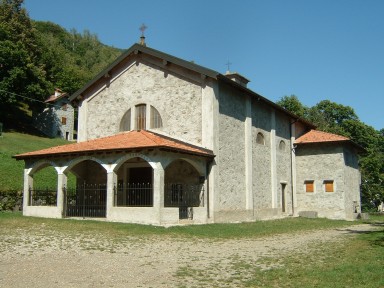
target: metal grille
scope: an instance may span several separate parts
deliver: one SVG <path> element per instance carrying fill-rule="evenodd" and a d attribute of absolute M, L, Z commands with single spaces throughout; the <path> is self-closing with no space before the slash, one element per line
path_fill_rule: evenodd
<path fill-rule="evenodd" d="M 66 197 L 66 217 L 106 217 L 106 184 L 86 184 L 84 185 L 80 185 L 75 188 L 71 189 L 64 189 Z"/>
<path fill-rule="evenodd" d="M 165 194 L 164 201 L 165 201 L 164 206 L 167 207 L 200 207 L 204 206 L 204 184 L 189 184 L 173 183 L 165 184 L 164 192 Z"/>
<path fill-rule="evenodd" d="M 151 183 L 128 183 L 126 184 L 121 184 L 115 185 L 114 190 L 114 205 L 122 207 L 153 207 L 153 187 Z"/>
<path fill-rule="evenodd" d="M 32 206 L 57 206 L 57 190 L 56 188 L 52 189 L 48 188 L 42 189 L 33 189 L 29 186 L 29 205 Z"/>

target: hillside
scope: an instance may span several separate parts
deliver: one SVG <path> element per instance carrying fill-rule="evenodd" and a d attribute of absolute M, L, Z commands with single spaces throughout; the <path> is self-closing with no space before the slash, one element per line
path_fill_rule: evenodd
<path fill-rule="evenodd" d="M 11 156 L 30 151 L 42 149 L 58 145 L 68 144 L 68 141 L 60 139 L 52 139 L 19 133 L 3 133 L 2 137 L 0 137 L 0 191 L 9 190 L 21 190 L 23 186 L 23 177 L 24 161 L 17 161 Z M 56 183 L 56 174 L 53 167 L 44 169 L 34 177 L 34 181 L 38 184 L 44 182 L 44 186 L 55 187 Z"/>

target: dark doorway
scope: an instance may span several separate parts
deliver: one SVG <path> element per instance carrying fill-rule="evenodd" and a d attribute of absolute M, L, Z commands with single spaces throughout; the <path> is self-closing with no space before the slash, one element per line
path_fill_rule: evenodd
<path fill-rule="evenodd" d="M 152 171 L 153 171 L 151 167 L 140 167 L 138 168 L 130 168 L 129 171 L 129 183 L 134 184 L 148 184 L 148 183 L 152 184 Z"/>
<path fill-rule="evenodd" d="M 281 185 L 281 192 L 282 190 L 281 198 L 282 208 L 282 212 L 286 212 L 286 202 L 285 191 L 286 185 L 287 184 L 283 183 Z"/>

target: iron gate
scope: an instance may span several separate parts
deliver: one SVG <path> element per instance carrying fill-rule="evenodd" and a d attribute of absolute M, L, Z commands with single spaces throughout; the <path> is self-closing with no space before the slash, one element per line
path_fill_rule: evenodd
<path fill-rule="evenodd" d="M 80 185 L 75 188 L 71 188 L 65 189 L 66 209 L 66 217 L 106 217 L 106 184 L 83 184 L 85 185 Z"/>

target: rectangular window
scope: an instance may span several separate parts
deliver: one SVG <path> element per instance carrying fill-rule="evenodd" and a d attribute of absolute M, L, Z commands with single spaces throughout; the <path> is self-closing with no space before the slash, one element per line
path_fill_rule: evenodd
<path fill-rule="evenodd" d="M 303 183 L 305 183 L 305 191 L 309 193 L 313 193 L 314 191 L 314 181 L 312 180 L 307 180 Z"/>
<path fill-rule="evenodd" d="M 67 122 L 67 118 L 66 117 L 62 117 L 61 120 L 62 125 L 66 125 Z"/>
<path fill-rule="evenodd" d="M 136 107 L 136 129 L 139 130 L 145 130 L 146 128 L 146 105 L 139 105 L 137 106 Z"/>
<path fill-rule="evenodd" d="M 332 180 L 325 180 L 324 182 L 325 192 L 334 192 L 334 181 Z"/>

